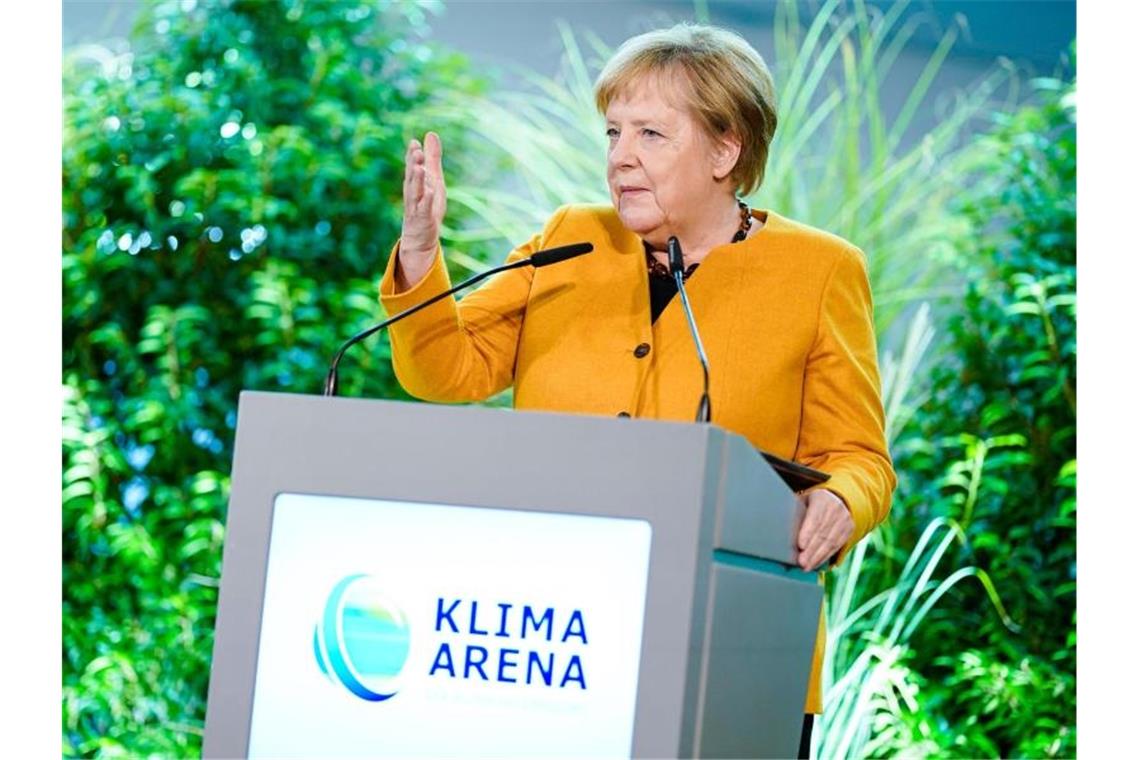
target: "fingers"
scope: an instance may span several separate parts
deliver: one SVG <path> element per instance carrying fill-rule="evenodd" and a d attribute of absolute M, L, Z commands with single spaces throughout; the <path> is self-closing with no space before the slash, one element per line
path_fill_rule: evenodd
<path fill-rule="evenodd" d="M 406 204 L 413 204 L 426 210 L 434 210 L 433 206 L 445 199 L 445 189 L 442 167 L 442 149 L 441 140 L 436 132 L 428 132 L 425 136 L 423 145 L 416 139 L 410 140 L 405 155 L 404 195 Z"/>
<path fill-rule="evenodd" d="M 432 180 L 437 180 L 441 184 L 443 179 L 442 162 L 442 148 L 441 141 L 437 133 L 430 131 L 426 133 L 424 141 L 424 150 L 426 161 L 426 168 L 430 175 Z"/>
<path fill-rule="evenodd" d="M 819 524 L 823 516 L 821 510 L 810 508 L 813 506 L 812 499 L 813 493 L 804 494 L 798 495 L 798 499 L 805 505 L 806 510 L 804 518 L 797 536 L 797 548 L 802 551 L 808 548 L 808 544 L 818 531 Z"/>
<path fill-rule="evenodd" d="M 438 216 L 437 209 L 445 200 L 441 170 L 441 147 L 438 135 L 429 132 L 425 139 L 426 145 L 421 145 L 419 141 L 414 139 L 410 140 L 405 155 L 404 197 L 405 203 L 405 216 L 426 214 Z"/>
<path fill-rule="evenodd" d="M 803 569 L 808 570 L 815 568 L 828 556 L 828 534 L 824 532 L 820 531 L 814 534 L 809 541 L 807 547 L 802 550 L 798 559 L 798 563 Z"/>
<path fill-rule="evenodd" d="M 401 256 L 427 256 L 435 252 L 439 239 L 440 223 L 446 212 L 446 200 L 442 177 L 434 177 L 433 173 L 441 171 L 441 161 L 442 149 L 438 135 L 430 132 L 424 138 L 424 145 L 415 139 L 409 140 L 405 152 L 405 166 L 403 190 L 404 208 L 401 236 Z"/>
<path fill-rule="evenodd" d="M 833 525 L 824 529 L 814 536 L 806 550 L 802 552 L 799 561 L 800 566 L 806 570 L 818 567 L 839 550 L 845 543 L 841 527 L 837 525 Z"/>
<path fill-rule="evenodd" d="M 797 547 L 799 551 L 797 562 L 803 569 L 808 570 L 815 566 L 810 562 L 817 552 L 823 536 L 821 529 L 824 515 L 824 511 L 813 497 L 813 492 L 799 497 L 806 507 L 805 515 L 797 537 Z"/>
<path fill-rule="evenodd" d="M 442 145 L 439 135 L 434 132 L 429 132 L 425 135 L 424 148 L 428 187 L 432 190 L 430 210 L 435 218 L 442 219 L 445 212 L 446 202 L 446 187 L 443 174 L 442 161 Z"/>
<path fill-rule="evenodd" d="M 405 153 L 404 193 L 406 198 L 411 184 L 413 160 L 413 150 L 416 145 L 416 140 L 411 140 L 408 144 Z"/>
<path fill-rule="evenodd" d="M 424 154 L 419 142 L 413 139 L 409 142 L 405 157 L 404 198 L 406 212 L 415 210 L 415 206 L 420 202 L 424 191 Z"/>
<path fill-rule="evenodd" d="M 844 546 L 853 533 L 854 523 L 846 506 L 837 496 L 822 490 L 809 493 L 806 499 L 807 509 L 804 520 L 797 538 L 797 543 L 800 553 L 797 562 L 804 570 L 809 570 L 820 565 Z"/>

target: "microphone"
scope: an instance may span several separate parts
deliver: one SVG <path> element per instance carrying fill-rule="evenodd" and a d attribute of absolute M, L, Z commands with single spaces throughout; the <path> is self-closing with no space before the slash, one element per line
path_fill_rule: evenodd
<path fill-rule="evenodd" d="M 530 257 L 528 261 L 537 268 L 559 263 L 565 260 L 579 256 L 592 251 L 594 247 L 590 242 L 571 244 L 537 252 Z"/>
<path fill-rule="evenodd" d="M 494 274 L 527 266 L 541 267 L 558 263 L 591 252 L 594 246 L 588 242 L 581 242 L 535 252 L 530 257 L 496 267 L 478 274 L 423 302 L 407 309 L 378 324 L 361 331 L 347 340 L 339 349 L 332 360 L 326 379 L 323 392 L 323 396 L 336 396 L 338 388 L 338 375 L 339 363 L 349 348 L 379 331 L 429 306 Z"/>
<path fill-rule="evenodd" d="M 711 403 L 709 395 L 709 367 L 708 360 L 703 347 L 684 285 L 684 274 L 683 256 L 679 240 L 674 235 L 667 240 L 667 248 L 670 271 L 677 286 L 682 305 L 702 368 L 704 385 L 696 416 L 696 422 L 711 422 Z"/>

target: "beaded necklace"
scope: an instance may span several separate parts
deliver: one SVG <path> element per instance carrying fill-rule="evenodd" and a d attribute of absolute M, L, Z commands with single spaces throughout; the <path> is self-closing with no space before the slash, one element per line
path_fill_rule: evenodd
<path fill-rule="evenodd" d="M 743 200 L 737 199 L 741 215 L 741 225 L 732 238 L 731 243 L 736 243 L 745 239 L 752 225 L 751 209 Z M 663 278 L 671 280 L 672 276 L 668 267 L 655 259 L 648 243 L 644 243 L 647 264 L 650 276 Z M 699 263 L 695 262 L 686 268 L 682 276 L 683 280 L 687 280 L 697 267 Z"/>

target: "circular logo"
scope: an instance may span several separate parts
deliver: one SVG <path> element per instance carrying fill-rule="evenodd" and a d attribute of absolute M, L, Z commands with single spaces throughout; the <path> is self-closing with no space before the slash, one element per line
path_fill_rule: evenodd
<path fill-rule="evenodd" d="M 384 701 L 397 693 L 396 682 L 407 660 L 410 642 L 408 621 L 403 612 L 386 598 L 376 581 L 367 575 L 356 574 L 345 577 L 335 585 L 327 600 L 321 620 L 314 626 L 313 645 L 316 661 L 322 672 L 332 680 L 338 681 L 356 696 L 369 701 Z"/>

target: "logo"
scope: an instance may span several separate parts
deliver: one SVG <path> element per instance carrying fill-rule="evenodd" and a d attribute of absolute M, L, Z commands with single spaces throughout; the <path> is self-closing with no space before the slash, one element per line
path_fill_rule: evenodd
<path fill-rule="evenodd" d="M 314 626 L 313 645 L 316 661 L 321 670 L 330 680 L 337 681 L 358 697 L 370 701 L 385 701 L 397 693 L 397 680 L 408 658 L 410 642 L 408 621 L 403 612 L 386 597 L 376 581 L 367 575 L 356 574 L 345 577 L 335 585 L 328 597 L 321 620 Z"/>

